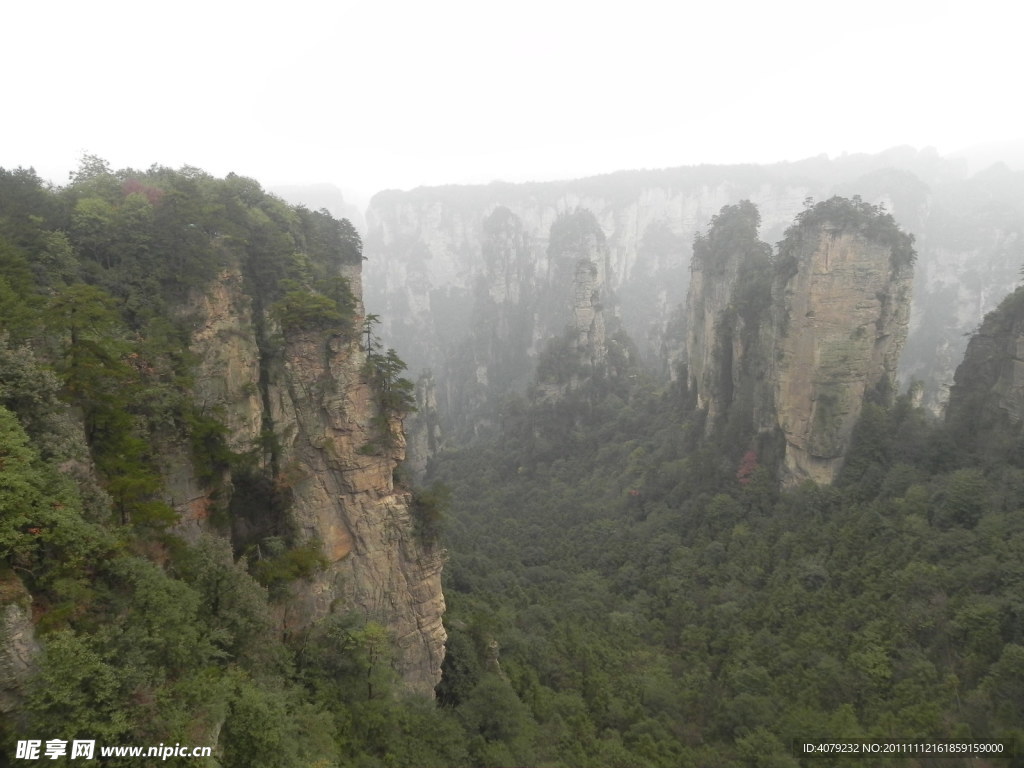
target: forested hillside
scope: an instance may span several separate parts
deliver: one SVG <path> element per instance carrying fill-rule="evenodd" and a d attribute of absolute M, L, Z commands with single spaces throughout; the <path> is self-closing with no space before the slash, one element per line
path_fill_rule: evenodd
<path fill-rule="evenodd" d="M 999 163 L 971 175 L 963 162 L 939 156 L 935 151 L 898 147 L 875 154 L 854 154 L 761 165 L 700 165 L 620 172 L 586 178 L 522 184 L 452 185 L 376 194 L 367 213 L 367 298 L 383 316 L 387 336 L 405 353 L 413 372 L 432 371 L 443 425 L 450 435 L 464 428 L 466 415 L 485 394 L 496 404 L 505 393 L 524 391 L 523 368 L 537 365 L 542 340 L 561 333 L 550 308 L 537 299 L 569 288 L 551 260 L 552 224 L 579 207 L 593 213 L 606 239 L 607 256 L 603 274 L 605 309 L 618 315 L 648 367 L 660 371 L 675 339 L 675 321 L 687 295 L 694 238 L 723 207 L 750 199 L 760 211 L 763 241 L 776 243 L 809 198 L 824 200 L 837 195 L 885 206 L 903 230 L 915 236 L 919 256 L 912 286 L 914 301 L 899 376 L 906 386 L 913 378 L 923 383 L 925 404 L 939 412 L 970 334 L 1012 285 L 1024 255 L 1024 174 Z"/>
<path fill-rule="evenodd" d="M 216 179 L 195 168 L 113 171 L 100 159 L 87 158 L 66 188 L 51 188 L 29 170 L 0 171 L 0 730 L 2 763 L 15 759 L 16 741 L 92 739 L 100 747 L 175 745 L 213 748 L 211 759 L 166 759 L 167 765 L 290 766 L 457 764 L 465 762 L 458 724 L 431 706 L 443 641 L 439 576 L 441 558 L 415 517 L 431 507 L 391 476 L 403 443 L 399 418 L 412 404 L 400 357 L 379 347 L 372 317 L 363 317 L 359 294 L 360 238 L 349 222 L 282 203 L 249 178 Z M 124 756 L 102 764 L 136 766 L 146 762 Z"/>
<path fill-rule="evenodd" d="M 399 768 L 417 766 L 776 767 L 845 765 L 843 760 L 794 758 L 793 739 L 1012 740 L 1024 747 L 1024 408 L 1016 351 L 1024 333 L 1019 290 L 983 324 L 956 379 L 948 422 L 884 385 L 892 369 L 857 395 L 859 412 L 832 483 L 781 488 L 787 444 L 780 427 L 750 417 L 745 376 L 767 378 L 760 355 L 705 358 L 738 383 L 714 419 L 687 369 L 660 377 L 639 366 L 634 346 L 605 300 L 611 253 L 595 217 L 582 208 L 560 219 L 547 257 L 566 284 L 562 336 L 537 339 L 537 375 L 482 416 L 474 437 L 435 456 L 418 491 L 409 485 L 401 420 L 413 407 L 400 350 L 384 350 L 360 297 L 361 239 L 347 221 L 285 204 L 245 177 L 216 179 L 196 169 L 114 170 L 89 157 L 66 187 L 50 187 L 29 170 L 0 170 L 0 755 L 13 761 L 18 740 L 93 739 L 99 744 L 211 746 L 211 759 L 170 758 L 164 765 Z M 703 223 L 695 244 L 710 274 L 730 241 L 752 259 L 706 324 L 742 342 L 795 283 L 759 284 L 757 277 L 798 273 L 819 251 L 759 243 L 756 208 L 740 202 Z M 506 211 L 488 223 L 489 282 L 480 284 L 475 345 L 531 336 L 504 307 L 538 297 L 515 292 L 515 270 L 524 270 L 522 226 Z M 786 238 L 852 210 L 852 229 L 882 228 L 893 287 L 905 283 L 913 251 L 878 207 L 834 199 L 806 210 Z M 881 338 L 905 293 L 870 281 L 862 282 L 880 313 L 861 322 Z M 1023 766 L 1023 760 L 899 758 L 870 763 L 879 766 Z M 431 698 L 444 609 L 447 638 L 436 698 Z M 853 235 L 822 229 L 813 243 L 855 241 Z M 137 758 L 107 758 L 103 765 L 143 766 Z"/>
<path fill-rule="evenodd" d="M 947 426 L 903 397 L 890 406 L 866 405 L 844 467 L 833 487 L 807 484 L 781 493 L 772 469 L 780 460 L 778 443 L 763 442 L 755 452 L 748 433 L 732 428 L 705 442 L 703 416 L 683 386 L 665 390 L 641 379 L 629 390 L 595 387 L 556 406 L 520 399 L 508 401 L 494 442 L 437 458 L 432 478 L 453 488 L 446 587 L 449 644 L 439 702 L 461 711 L 489 702 L 478 722 L 478 765 L 747 766 L 844 765 L 821 758 L 801 763 L 791 756 L 793 739 L 975 739 L 1024 737 L 1024 448 L 1019 425 L 1001 424 L 997 450 L 969 418 Z M 1017 761 L 914 760 L 903 757 L 870 765 L 1021 765 Z"/>

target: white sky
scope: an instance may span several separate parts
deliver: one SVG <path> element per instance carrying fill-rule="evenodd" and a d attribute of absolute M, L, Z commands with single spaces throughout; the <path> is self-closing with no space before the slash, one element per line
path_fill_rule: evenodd
<path fill-rule="evenodd" d="M 547 180 L 644 167 L 792 160 L 823 153 L 874 152 L 899 144 L 936 147 L 942 154 L 989 140 L 1024 139 L 1024 109 L 1020 97 L 1022 5 L 1006 0 L 863 0 L 841 3 L 824 0 L 720 0 L 705 4 L 644 0 L 615 3 L 544 0 L 398 0 L 333 1 L 182 0 L 162 3 L 103 0 L 9 0 L 0 6 L 0 71 L 4 72 L 0 121 L 0 167 L 34 166 L 40 175 L 62 184 L 85 151 L 103 157 L 115 167 L 194 164 L 218 176 L 234 171 L 269 185 L 330 181 L 348 190 L 362 203 L 378 189 L 465 182 Z"/>

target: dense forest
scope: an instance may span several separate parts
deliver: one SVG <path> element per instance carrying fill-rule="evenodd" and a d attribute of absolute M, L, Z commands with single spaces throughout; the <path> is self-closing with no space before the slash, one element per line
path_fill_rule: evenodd
<path fill-rule="evenodd" d="M 0 596 L 4 610 L 3 657 L 31 656 L 27 676 L 5 666 L 0 685 L 0 755 L 14 760 L 17 740 L 92 739 L 100 746 L 176 744 L 214 747 L 214 759 L 169 758 L 167 764 L 238 766 L 456 765 L 468 762 L 459 724 L 421 697 L 406 697 L 391 667 L 391 641 L 384 626 L 361 615 L 338 613 L 300 633 L 283 631 L 280 617 L 294 586 L 324 567 L 320 547 L 298 542 L 288 523 L 287 467 L 271 472 L 280 451 L 271 432 L 248 451 L 229 450 L 224 414 L 197 401 L 196 356 L 190 346 L 195 318 L 182 309 L 228 263 L 242 263 L 246 292 L 265 320 L 263 356 L 273 358 L 290 337 L 318 327 L 366 347 L 367 378 L 376 392 L 380 414 L 408 409 L 412 400 L 400 357 L 377 343 L 372 315 L 359 322 L 352 287 L 339 268 L 361 263 L 361 239 L 349 222 L 285 204 L 245 177 L 213 178 L 195 168 L 112 171 L 101 159 L 88 157 L 66 187 L 52 188 L 29 170 L 0 171 Z M 200 533 L 186 536 L 165 487 L 172 448 L 183 444 L 204 485 L 214 488 Z M 103 765 L 141 765 L 139 758 L 105 758 Z M 217 487 L 229 470 L 234 487 Z M 429 494 L 418 505 L 429 518 Z M 393 437 L 383 424 L 380 443 Z M 248 382 L 254 395 L 264 383 Z"/>
<path fill-rule="evenodd" d="M 844 760 L 794 758 L 791 743 L 807 739 L 1024 739 L 1024 437 L 977 382 L 959 378 L 948 422 L 889 392 L 866 403 L 837 482 L 778 490 L 779 440 L 736 418 L 709 435 L 684 371 L 671 381 L 638 368 L 623 353 L 617 374 L 541 357 L 544 376 L 570 382 L 554 397 L 540 385 L 507 399 L 471 443 L 435 456 L 413 504 L 420 537 L 446 547 L 447 652 L 435 701 L 406 694 L 391 664 L 393 640 L 381 625 L 356 614 L 335 613 L 301 633 L 282 632 L 278 616 L 289 587 L 323 567 L 316 547 L 296 546 L 285 523 L 288 494 L 259 475 L 268 445 L 246 455 L 227 448 L 221 414 L 197 408 L 189 320 L 175 308 L 207 284 L 231 254 L 245 263 L 250 293 L 272 320 L 267 340 L 317 326 L 367 343 L 381 405 L 403 414 L 412 406 L 399 355 L 372 347 L 372 320 L 360 322 L 352 286 L 331 267 L 361 261 L 361 239 L 348 222 L 281 202 L 248 178 L 215 179 L 196 169 L 113 170 L 90 157 L 66 187 L 53 188 L 26 169 L 0 172 L 0 602 L 30 616 L 38 647 L 26 680 L 3 689 L 0 754 L 13 757 L 18 739 L 85 738 L 105 743 L 214 745 L 213 759 L 166 759 L 166 765 L 291 766 L 607 766 L 611 768 L 842 765 Z M 164 492 L 161 446 L 184 441 L 213 485 L 225 467 L 253 481 L 241 501 L 214 510 L 201 536 L 186 540 Z M 240 536 L 233 520 L 245 500 L 273 518 L 256 538 Z M 871 765 L 1024 765 L 1023 760 L 903 759 Z M 1020 312 L 1020 291 L 1000 308 L 1001 318 Z M 108 758 L 103 765 L 142 765 L 137 758 Z"/>
<path fill-rule="evenodd" d="M 792 766 L 791 741 L 808 738 L 887 739 L 1017 738 L 1024 718 L 1024 628 L 1020 598 L 1024 565 L 1024 470 L 1019 429 L 1004 430 L 999 437 L 972 434 L 969 420 L 947 427 L 903 398 L 892 404 L 867 406 L 844 470 L 834 487 L 807 485 L 781 494 L 770 470 L 771 445 L 756 453 L 736 431 L 704 443 L 702 418 L 685 390 L 645 381 L 625 391 L 595 389 L 552 407 L 509 401 L 495 442 L 439 458 L 433 475 L 453 488 L 447 589 L 450 635 L 440 702 L 457 710 L 475 700 L 486 683 L 506 697 L 501 717 L 480 726 L 488 749 L 480 764 Z M 908 765 L 906 758 L 872 765 Z"/>

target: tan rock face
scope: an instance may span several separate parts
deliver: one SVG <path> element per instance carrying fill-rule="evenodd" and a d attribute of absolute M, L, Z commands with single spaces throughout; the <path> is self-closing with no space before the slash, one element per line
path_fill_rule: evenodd
<path fill-rule="evenodd" d="M 913 260 L 912 242 L 883 210 L 856 199 L 832 198 L 800 214 L 776 253 L 756 236 L 760 216 L 749 201 L 724 207 L 707 232 L 696 239 L 686 319 L 688 384 L 707 413 L 707 432 L 713 432 L 727 415 L 740 416 L 733 424 L 748 423 L 755 433 L 780 433 L 785 442 L 782 484 L 793 485 L 808 479 L 829 485 L 839 471 L 866 397 L 874 390 L 882 394 L 894 391 L 898 357 L 907 335 Z"/>
<path fill-rule="evenodd" d="M 891 248 L 860 235 L 824 226 L 797 257 L 797 273 L 777 286 L 775 373 L 774 399 L 778 422 L 786 441 L 784 484 L 791 485 L 808 478 L 822 484 L 832 483 L 838 471 L 867 393 L 879 384 L 893 386 L 899 354 L 906 337 L 910 304 L 910 270 L 893 271 Z"/>
<path fill-rule="evenodd" d="M 288 438 L 281 452 L 282 475 L 293 483 L 290 513 L 303 541 L 320 541 L 330 565 L 308 582 L 296 583 L 283 617 L 286 631 L 296 631 L 336 610 L 357 610 L 391 630 L 397 645 L 396 667 L 408 689 L 430 696 L 439 680 L 446 636 L 441 621 L 445 606 L 440 581 L 444 553 L 424 545 L 415 535 L 410 510 L 410 494 L 394 486 L 393 473 L 404 456 L 405 444 L 400 422 L 390 424 L 393 444 L 368 456 L 360 449 L 380 437 L 372 420 L 377 411 L 373 396 L 362 372 L 366 357 L 357 342 L 312 332 L 287 341 L 283 380 L 271 384 L 271 401 L 278 409 L 273 423 L 287 425 L 280 433 Z"/>
<path fill-rule="evenodd" d="M 272 343 L 261 337 L 252 298 L 247 296 L 240 269 L 228 269 L 187 309 L 196 319 L 192 347 L 201 359 L 196 375 L 195 395 L 209 412 L 218 414 L 227 431 L 228 448 L 240 454 L 265 444 L 269 429 L 278 448 L 263 455 L 262 465 L 273 473 L 273 484 L 288 500 L 286 512 L 296 545 L 320 544 L 328 565 L 310 579 L 293 582 L 289 599 L 278 607 L 284 633 L 298 632 L 334 612 L 357 611 L 389 629 L 396 644 L 395 666 L 407 689 L 430 697 L 439 680 L 446 636 L 441 621 L 445 606 L 440 581 L 444 555 L 415 536 L 408 491 L 394 486 L 393 473 L 404 456 L 405 444 L 401 421 L 392 418 L 387 439 L 382 435 L 376 400 L 364 374 L 366 356 L 355 334 L 326 331 L 280 334 L 267 314 L 260 318 Z M 207 528 L 208 508 L 215 503 L 210 489 L 197 479 L 185 447 L 167 465 L 167 486 L 186 533 Z M 359 291 L 359 274 L 345 273 L 354 292 Z M 229 472 L 221 481 L 229 494 L 234 484 Z"/>

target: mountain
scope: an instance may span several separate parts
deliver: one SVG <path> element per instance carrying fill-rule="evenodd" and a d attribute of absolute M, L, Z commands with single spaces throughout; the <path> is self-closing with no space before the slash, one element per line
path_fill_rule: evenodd
<path fill-rule="evenodd" d="M 87 157 L 67 188 L 50 188 L 30 169 L 0 170 L 0 645 L 0 748 L 14 752 L 13 738 L 32 733 L 95 738 L 102 744 L 180 742 L 211 745 L 222 765 L 257 765 L 260 750 L 281 766 L 339 759 L 336 725 L 372 709 L 379 723 L 405 718 L 407 736 L 380 733 L 345 736 L 352 754 L 395 749 L 411 762 L 441 760 L 407 724 L 420 716 L 423 732 L 445 728 L 411 702 L 432 701 L 444 654 L 442 551 L 433 528 L 437 503 L 403 480 L 404 418 L 415 405 L 398 353 L 382 347 L 361 297 L 362 242 L 351 222 L 287 204 L 244 177 L 216 179 L 196 169 L 111 170 L 100 158 Z"/>
<path fill-rule="evenodd" d="M 859 200 L 835 197 L 804 209 L 779 244 L 777 254 L 757 239 L 758 211 L 748 200 L 722 209 L 707 232 L 696 239 L 687 309 L 687 375 L 699 407 L 706 408 L 709 433 L 723 420 L 745 420 L 761 431 L 780 430 L 785 444 L 783 481 L 792 486 L 809 479 L 829 485 L 838 474 L 864 402 L 872 397 L 883 403 L 894 393 L 898 360 L 907 332 L 914 251 L 912 238 L 898 229 L 891 215 Z"/>
<path fill-rule="evenodd" d="M 997 308 L 988 314 L 969 342 L 964 359 L 956 372 L 955 383 L 951 391 L 947 419 L 964 438 L 964 442 L 980 455 L 991 458 L 1017 457 L 1021 426 L 1024 422 L 1024 288 L 1018 288 L 1001 302 Z"/>
<path fill-rule="evenodd" d="M 483 397 L 494 407 L 507 393 L 525 391 L 545 341 L 563 333 L 572 299 L 571 276 L 554 270 L 548 250 L 555 220 L 580 208 L 592 212 L 604 235 L 608 250 L 602 299 L 606 317 L 617 316 L 649 368 L 670 375 L 678 357 L 678 321 L 685 312 L 694 239 L 723 206 L 749 200 L 759 208 L 762 238 L 769 243 L 779 241 L 808 198 L 822 200 L 837 195 L 885 206 L 902 230 L 916 237 L 917 258 L 907 341 L 898 372 L 900 386 L 923 382 L 925 403 L 941 411 L 969 334 L 1015 280 L 1024 256 L 1024 173 L 996 167 L 968 176 L 964 161 L 939 157 L 934 151 L 898 148 L 875 155 L 853 155 L 760 166 L 698 166 L 652 171 L 628 171 L 591 178 L 545 183 L 437 187 L 377 194 L 367 210 L 367 303 L 385 317 L 382 334 L 405 352 L 413 372 L 430 370 L 441 420 L 455 429 L 470 428 Z M 515 231 L 499 236 L 495 216 Z M 476 380 L 473 394 L 465 392 L 466 382 Z"/>
<path fill-rule="evenodd" d="M 625 381 L 589 375 L 584 364 L 553 371 L 547 354 L 567 351 L 579 325 L 541 351 L 536 382 L 504 400 L 493 428 L 434 455 L 426 479 L 451 486 L 453 501 L 444 538 L 452 554 L 446 570 L 449 640 L 438 700 L 471 722 L 477 764 L 795 766 L 806 762 L 793 749 L 840 731 L 863 744 L 907 733 L 906 742 L 980 740 L 1005 753 L 1020 736 L 1024 702 L 1024 624 L 1019 595 L 1024 564 L 1024 459 L 1020 415 L 1021 291 L 984 322 L 958 371 L 945 421 L 891 388 L 907 323 L 914 243 L 887 212 L 857 199 L 832 198 L 804 208 L 775 249 L 760 240 L 757 207 L 748 200 L 724 207 L 695 241 L 688 316 L 678 336 L 690 339 L 674 382 L 634 369 Z M 871 764 L 923 766 L 933 760 L 903 755 Z M 956 767 L 987 759 L 959 755 L 944 761 Z"/>

